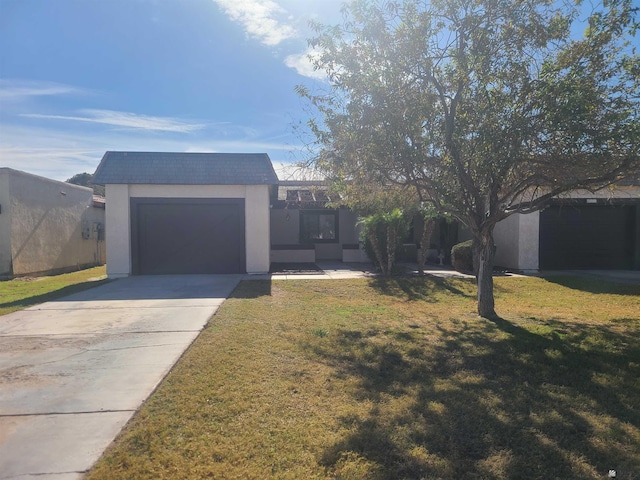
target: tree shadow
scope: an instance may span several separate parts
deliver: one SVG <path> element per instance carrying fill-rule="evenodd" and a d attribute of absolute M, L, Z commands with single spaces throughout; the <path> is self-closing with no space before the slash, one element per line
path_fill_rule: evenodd
<path fill-rule="evenodd" d="M 63 287 L 46 293 L 35 295 L 12 301 L 0 303 L 0 310 L 5 308 L 10 309 L 24 309 L 42 303 L 59 299 L 66 296 L 84 291 L 91 288 L 106 284 L 113 280 L 105 278 L 101 280 L 95 280 L 87 281 Z"/>
<path fill-rule="evenodd" d="M 571 289 L 597 294 L 608 294 L 640 296 L 640 285 L 636 284 L 619 283 L 591 277 L 575 275 L 542 275 L 543 280 Z"/>
<path fill-rule="evenodd" d="M 496 318 L 450 326 L 437 325 L 438 339 L 411 334 L 390 338 L 383 332 L 340 331 L 335 333 L 335 344 L 319 343 L 309 350 L 336 370 L 336 376 L 356 378 L 358 387 L 353 393 L 354 400 L 372 405 L 366 415 L 341 418 L 338 426 L 348 433 L 322 453 L 320 462 L 339 477 L 341 461 L 354 454 L 375 466 L 365 477 L 378 479 L 463 478 L 513 479 L 560 478 L 604 478 L 609 469 L 617 469 L 618 478 L 632 479 L 640 469 L 640 341 L 637 336 L 620 334 L 611 329 L 575 324 L 565 325 L 565 333 L 536 334 L 509 320 Z M 606 333 L 609 337 L 600 349 L 593 341 Z"/>
<path fill-rule="evenodd" d="M 241 281 L 227 298 L 246 299 L 252 299 L 267 296 L 271 296 L 272 280 L 249 280 L 245 281 Z"/>
<path fill-rule="evenodd" d="M 376 277 L 369 280 L 369 285 L 382 295 L 396 297 L 402 297 L 410 301 L 423 301 L 431 303 L 438 302 L 433 293 L 444 291 L 467 298 L 475 298 L 475 295 L 466 292 L 457 287 L 454 282 L 449 279 L 423 276 L 424 277 L 398 278 L 393 278 Z M 462 281 L 473 283 L 471 279 Z"/>

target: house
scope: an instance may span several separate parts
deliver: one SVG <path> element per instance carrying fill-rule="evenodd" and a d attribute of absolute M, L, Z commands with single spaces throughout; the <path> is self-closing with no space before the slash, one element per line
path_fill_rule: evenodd
<path fill-rule="evenodd" d="M 640 270 L 640 185 L 636 182 L 628 182 L 609 189 L 605 189 L 595 192 L 579 191 L 551 200 L 543 210 L 528 214 L 514 214 L 496 225 L 494 236 L 496 247 L 496 264 L 513 270 L 528 271 L 570 269 L 613 269 Z"/>
<path fill-rule="evenodd" d="M 369 261 L 360 246 L 356 213 L 340 206 L 340 198 L 333 198 L 321 182 L 279 182 L 267 154 L 116 152 L 106 152 L 96 172 L 93 182 L 106 185 L 107 213 L 107 273 L 112 277 L 142 274 L 189 273 L 267 273 L 272 263 L 313 262 L 324 260 L 351 262 Z M 544 211 L 526 215 L 514 214 L 496 226 L 497 264 L 513 270 L 572 268 L 640 268 L 640 188 L 631 186 L 596 195 L 577 192 L 568 199 L 556 199 Z M 439 254 L 448 254 L 452 245 L 466 238 L 456 225 L 442 221 L 437 224 L 429 249 L 430 258 L 437 261 Z M 405 243 L 404 260 L 415 260 L 420 225 L 416 224 Z"/>
<path fill-rule="evenodd" d="M 327 191 L 326 185 L 320 181 L 280 181 L 277 186 L 277 190 L 272 199 L 271 222 L 271 263 L 312 262 L 326 260 L 337 260 L 347 262 L 360 262 L 368 260 L 360 248 L 356 214 L 347 208 L 340 206 L 340 198 L 333 197 Z M 333 208 L 326 207 L 333 203 Z"/>
<path fill-rule="evenodd" d="M 24 275 L 59 273 L 106 263 L 104 242 L 105 210 L 104 199 L 94 196 L 91 189 L 45 178 L 9 168 L 0 168 L 0 277 L 7 278 Z"/>

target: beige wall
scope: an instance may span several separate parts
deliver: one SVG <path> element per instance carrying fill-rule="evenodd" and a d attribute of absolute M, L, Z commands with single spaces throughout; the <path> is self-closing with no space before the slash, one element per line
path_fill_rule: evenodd
<path fill-rule="evenodd" d="M 248 273 L 264 273 L 269 271 L 270 228 L 269 217 L 269 187 L 265 185 L 234 186 L 206 185 L 117 185 L 111 184 L 106 186 L 107 210 L 107 222 L 109 226 L 107 233 L 107 273 L 111 278 L 131 275 L 130 198 L 245 198 L 245 222 L 246 268 Z"/>
<path fill-rule="evenodd" d="M 11 209 L 9 179 L 10 170 L 6 168 L 1 168 L 0 171 L 0 276 L 9 276 L 11 273 L 12 258 L 11 251 Z"/>
<path fill-rule="evenodd" d="M 2 206 L 3 221 L 0 227 L 4 232 L 0 235 L 5 246 L 6 238 L 10 238 L 12 272 L 4 272 L 15 275 L 20 275 L 69 270 L 103 263 L 104 245 L 97 235 L 88 235 L 92 238 L 83 238 L 83 226 L 91 230 L 91 224 L 96 222 L 104 226 L 104 210 L 92 208 L 92 189 L 69 184 L 10 169 L 3 169 L 3 185 L 2 203 L 9 203 Z M 9 233 L 6 233 L 7 217 L 10 221 Z M 6 259 L 1 267 L 6 268 Z M 2 258 L 6 258 L 6 253 L 2 253 Z"/>

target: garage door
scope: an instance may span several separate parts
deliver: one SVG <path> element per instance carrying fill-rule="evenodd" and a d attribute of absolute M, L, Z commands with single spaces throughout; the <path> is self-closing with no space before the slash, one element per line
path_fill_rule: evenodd
<path fill-rule="evenodd" d="M 206 274 L 245 273 L 244 199 L 160 199 L 136 198 L 131 200 L 132 254 L 133 274 Z"/>
<path fill-rule="evenodd" d="M 633 269 L 635 251 L 635 206 L 612 206 L 598 205 L 576 206 L 565 205 L 549 207 L 540 213 L 540 239 L 539 264 L 541 269 Z"/>

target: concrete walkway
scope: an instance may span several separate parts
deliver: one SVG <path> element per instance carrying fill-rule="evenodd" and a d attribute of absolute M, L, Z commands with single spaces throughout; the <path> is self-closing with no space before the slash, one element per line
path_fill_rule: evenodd
<path fill-rule="evenodd" d="M 0 479 L 45 479 L 68 480 L 81 478 L 168 372 L 241 279 L 241 275 L 184 275 L 176 276 L 132 277 L 115 281 L 71 296 L 0 317 Z"/>

